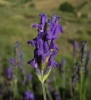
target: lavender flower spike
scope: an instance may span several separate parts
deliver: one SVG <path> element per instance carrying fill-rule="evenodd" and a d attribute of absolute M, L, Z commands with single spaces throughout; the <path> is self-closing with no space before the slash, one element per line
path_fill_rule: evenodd
<path fill-rule="evenodd" d="M 35 24 L 31 27 L 33 28 L 37 27 L 38 28 L 38 32 L 37 37 L 36 37 L 32 40 L 30 40 L 26 43 L 33 45 L 31 46 L 35 47 L 34 54 L 34 58 L 32 60 L 28 61 L 28 65 L 29 64 L 35 68 L 36 69 L 38 70 L 35 70 L 39 72 L 36 72 L 38 77 L 39 77 L 40 80 L 43 79 L 42 81 L 44 80 L 49 76 L 46 76 L 47 75 L 50 73 L 51 67 L 56 66 L 58 66 L 58 64 L 54 59 L 54 58 L 57 54 L 59 50 L 58 46 L 56 45 L 56 41 L 58 37 L 59 32 L 60 33 L 63 33 L 62 26 L 63 25 L 58 25 L 58 21 L 60 18 L 61 17 L 57 17 L 55 13 L 49 20 L 46 15 L 47 14 L 42 14 L 38 15 L 40 16 L 40 23 L 36 24 Z M 43 75 L 41 75 L 45 73 L 43 72 L 47 72 L 46 75 L 45 74 L 45 79 L 42 78 Z"/>
<path fill-rule="evenodd" d="M 78 48 L 79 48 L 78 44 L 75 40 L 74 42 L 73 47 L 74 56 L 76 56 L 77 52 L 78 52 Z"/>
<path fill-rule="evenodd" d="M 12 73 L 13 75 L 11 68 L 8 68 L 6 71 L 7 78 L 10 80 L 12 79 Z"/>
<path fill-rule="evenodd" d="M 12 58 L 10 59 L 10 63 L 13 67 L 15 65 L 15 61 L 14 58 Z"/>
<path fill-rule="evenodd" d="M 62 61 L 59 65 L 59 70 L 62 74 L 63 73 L 65 68 L 64 69 L 66 62 L 65 58 L 64 60 L 63 58 Z"/>
<path fill-rule="evenodd" d="M 29 91 L 27 91 L 25 92 L 25 96 L 24 100 L 34 100 L 34 94 Z"/>
<path fill-rule="evenodd" d="M 55 90 L 54 96 L 55 94 L 55 99 L 57 100 L 61 100 L 60 94 L 56 91 Z"/>
<path fill-rule="evenodd" d="M 33 74 L 28 74 L 28 81 L 31 81 L 33 76 L 31 75 Z"/>

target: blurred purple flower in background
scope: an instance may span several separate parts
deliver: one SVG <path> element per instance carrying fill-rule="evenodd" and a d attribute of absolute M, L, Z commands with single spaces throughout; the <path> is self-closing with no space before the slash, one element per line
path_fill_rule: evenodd
<path fill-rule="evenodd" d="M 78 52 L 78 47 L 79 49 L 78 43 L 75 41 L 74 40 L 73 47 L 74 56 L 76 56 Z"/>
<path fill-rule="evenodd" d="M 19 67 L 23 66 L 24 62 L 24 54 L 21 50 L 20 47 L 20 43 L 18 42 L 16 42 L 14 47 L 15 57 L 10 59 L 11 68 L 12 67 L 17 65 Z"/>
<path fill-rule="evenodd" d="M 17 41 L 14 46 L 15 56 L 14 58 L 15 62 L 15 66 L 19 68 L 21 72 L 22 78 L 22 82 L 24 85 L 26 81 L 26 77 L 24 63 L 24 54 L 21 49 L 21 45 L 20 42 Z"/>
<path fill-rule="evenodd" d="M 28 81 L 31 81 L 33 76 L 31 75 L 33 74 L 28 74 Z"/>
<path fill-rule="evenodd" d="M 51 79 L 47 79 L 47 83 L 49 84 L 52 83 L 53 80 Z"/>
<path fill-rule="evenodd" d="M 53 80 L 52 78 L 48 78 L 46 82 L 48 90 L 51 92 L 55 91 L 54 90 L 54 87 L 52 86 Z"/>
<path fill-rule="evenodd" d="M 11 58 L 9 62 L 10 62 L 10 68 L 7 69 L 7 75 L 9 78 L 12 72 L 12 79 L 16 79 L 15 80 L 18 78 L 18 74 L 16 69 L 18 69 L 19 68 L 21 72 L 22 82 L 24 85 L 26 81 L 26 76 L 24 64 L 24 54 L 21 49 L 20 46 L 21 48 L 20 42 L 17 41 L 14 46 L 14 54 L 15 52 L 14 58 Z"/>
<path fill-rule="evenodd" d="M 55 96 L 55 100 L 61 100 L 60 94 L 59 94 L 56 90 L 54 94 Z"/>
<path fill-rule="evenodd" d="M 12 80 L 12 75 L 13 73 L 11 68 L 7 68 L 6 73 L 8 79 L 11 80 Z"/>
<path fill-rule="evenodd" d="M 27 90 L 26 92 L 25 90 L 25 96 L 24 100 L 34 100 L 34 94 L 31 92 Z"/>
<path fill-rule="evenodd" d="M 64 60 L 63 58 L 60 64 L 59 62 L 59 70 L 61 74 L 63 73 L 65 68 L 64 69 L 66 62 L 65 58 Z"/>
<path fill-rule="evenodd" d="M 10 59 L 10 65 L 11 63 L 12 67 L 15 66 L 15 59 L 13 58 Z"/>
<path fill-rule="evenodd" d="M 86 62 L 85 67 L 85 75 L 87 76 L 90 68 L 89 68 L 91 64 L 91 52 L 90 50 L 87 54 Z"/>

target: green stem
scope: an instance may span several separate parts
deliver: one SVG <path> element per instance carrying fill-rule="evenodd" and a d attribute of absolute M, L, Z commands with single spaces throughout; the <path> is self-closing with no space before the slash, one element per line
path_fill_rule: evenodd
<path fill-rule="evenodd" d="M 14 100 L 15 100 L 15 81 L 14 83 Z"/>
<path fill-rule="evenodd" d="M 44 85 L 44 81 L 41 82 L 42 86 L 43 94 L 44 100 L 47 100 L 46 95 L 45 86 Z M 41 70 L 42 80 L 43 78 L 44 71 L 42 70 Z"/>
<path fill-rule="evenodd" d="M 59 92 L 58 86 L 57 85 L 55 76 L 53 76 L 53 79 L 56 90 Z"/>
<path fill-rule="evenodd" d="M 87 83 L 89 79 L 89 76 L 88 76 L 85 81 L 84 90 L 83 95 L 83 99 L 86 100 L 86 96 L 87 88 L 86 88 L 88 83 Z"/>
<path fill-rule="evenodd" d="M 65 89 L 66 86 L 66 77 L 65 68 L 65 64 L 64 67 L 64 71 L 62 75 L 63 81 L 63 88 L 64 89 Z M 64 92 L 62 92 L 63 98 L 63 100 L 65 100 L 65 90 L 62 91 Z"/>
<path fill-rule="evenodd" d="M 53 77 L 53 81 L 57 92 L 59 93 L 57 94 L 60 94 L 59 89 L 57 84 L 55 75 Z"/>
<path fill-rule="evenodd" d="M 81 71 L 80 76 L 81 76 L 80 79 L 81 77 L 80 82 L 80 100 L 83 100 L 83 88 L 82 90 L 83 86 L 83 73 Z"/>
<path fill-rule="evenodd" d="M 50 99 L 51 100 L 53 100 L 49 90 L 48 87 L 47 82 L 46 85 L 46 90 L 48 95 Z"/>
<path fill-rule="evenodd" d="M 47 100 L 46 96 L 45 85 L 44 87 L 44 82 L 41 82 L 42 86 L 43 94 L 44 100 Z"/>
<path fill-rule="evenodd" d="M 17 84 L 17 80 L 14 80 L 14 100 L 18 100 L 18 91 Z"/>
<path fill-rule="evenodd" d="M 14 80 L 14 100 L 17 99 L 18 100 L 18 94 L 17 81 L 18 81 L 17 76 L 17 67 L 16 65 L 15 74 L 16 76 Z"/>

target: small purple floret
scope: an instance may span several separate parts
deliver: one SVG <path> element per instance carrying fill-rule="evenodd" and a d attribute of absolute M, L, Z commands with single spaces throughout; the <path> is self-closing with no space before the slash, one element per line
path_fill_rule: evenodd
<path fill-rule="evenodd" d="M 7 68 L 6 73 L 8 79 L 11 80 L 12 78 L 12 72 L 11 68 Z"/>
<path fill-rule="evenodd" d="M 74 40 L 73 49 L 74 54 L 76 57 L 77 52 L 79 47 L 77 42 L 75 41 Z"/>
<path fill-rule="evenodd" d="M 15 64 L 15 59 L 13 58 L 10 59 L 10 64 L 14 66 Z"/>
<path fill-rule="evenodd" d="M 34 100 L 34 94 L 29 91 L 27 91 L 25 92 L 25 96 L 24 100 Z"/>
<path fill-rule="evenodd" d="M 28 74 L 28 81 L 31 81 L 33 76 L 31 75 L 33 74 Z"/>
<path fill-rule="evenodd" d="M 57 92 L 54 93 L 56 100 L 61 100 L 60 94 Z"/>

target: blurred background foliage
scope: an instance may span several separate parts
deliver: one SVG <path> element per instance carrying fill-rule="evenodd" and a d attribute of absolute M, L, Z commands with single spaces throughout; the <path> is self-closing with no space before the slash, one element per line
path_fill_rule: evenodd
<path fill-rule="evenodd" d="M 34 50 L 30 44 L 30 47 L 27 43 L 27 41 L 36 37 L 37 33 L 37 29 L 32 29 L 31 27 L 33 23 L 39 23 L 39 14 L 42 13 L 46 13 L 48 17 L 53 16 L 51 15 L 55 14 L 61 17 L 60 21 L 58 22 L 63 25 L 64 34 L 60 34 L 59 37 L 58 41 L 57 39 L 57 44 L 59 47 L 59 52 L 55 59 L 59 62 L 61 62 L 62 58 L 65 58 L 67 63 L 66 64 L 66 68 L 67 80 L 71 79 L 67 77 L 71 77 L 74 64 L 73 49 L 73 42 L 76 41 L 80 44 L 80 43 L 82 40 L 86 40 L 87 41 L 88 49 L 89 51 L 91 48 L 91 0 L 0 0 L 0 70 L 4 70 L 5 72 L 5 68 L 9 67 L 9 62 L 10 58 L 14 57 L 14 50 L 13 50 L 15 42 L 18 41 L 21 43 L 21 47 L 23 52 L 24 52 L 25 58 L 25 65 L 27 72 L 27 73 L 31 72 L 33 68 L 27 64 L 27 62 L 28 60 L 33 58 L 33 50 Z M 59 85 L 61 84 L 59 78 L 57 78 L 57 81 Z M 90 91 L 88 87 L 88 96 L 91 92 L 91 89 Z M 1 80 L 2 82 L 1 77 L 3 76 L 0 76 L 0 82 Z M 1 71 L 0 75 L 3 75 Z M 90 98 L 89 100 L 91 99 L 91 96 Z"/>

